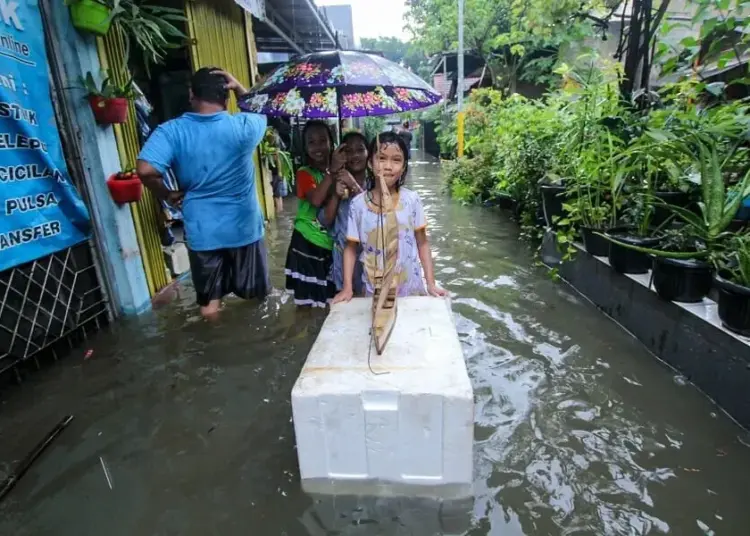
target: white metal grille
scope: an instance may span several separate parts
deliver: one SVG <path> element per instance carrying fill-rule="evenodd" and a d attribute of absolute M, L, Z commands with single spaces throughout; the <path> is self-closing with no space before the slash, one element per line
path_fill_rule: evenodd
<path fill-rule="evenodd" d="M 93 323 L 98 330 L 101 323 L 108 323 L 108 309 L 97 275 L 88 243 L 84 243 L 0 273 L 0 373 L 45 350 Z"/>

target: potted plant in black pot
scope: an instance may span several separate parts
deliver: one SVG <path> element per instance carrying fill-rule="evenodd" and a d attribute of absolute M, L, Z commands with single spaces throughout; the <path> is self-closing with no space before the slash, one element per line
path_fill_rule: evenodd
<path fill-rule="evenodd" d="M 750 234 L 745 233 L 732 237 L 721 259 L 721 265 L 714 282 L 718 292 L 718 313 L 724 327 L 742 336 L 750 336 Z"/>
<path fill-rule="evenodd" d="M 540 189 L 542 204 L 542 210 L 544 221 L 548 227 L 553 227 L 559 219 L 565 215 L 564 207 L 566 188 L 564 179 L 556 176 L 550 176 L 545 181 L 540 184 Z"/>
<path fill-rule="evenodd" d="M 700 141 L 691 146 L 697 148 L 697 162 L 700 170 L 701 196 L 698 214 L 686 208 L 673 205 L 666 205 L 681 223 L 679 228 L 664 233 L 657 248 L 652 248 L 623 243 L 615 237 L 610 237 L 614 245 L 652 257 L 653 274 L 652 278 L 655 289 L 659 296 L 666 300 L 684 302 L 700 302 L 710 292 L 713 273 L 724 250 L 726 241 L 732 236 L 728 229 L 743 198 L 750 194 L 750 171 L 737 185 L 726 187 L 722 164 L 722 160 L 715 145 L 708 146 Z M 690 150 L 690 146 L 682 146 L 683 150 Z M 682 149 L 676 145 L 675 150 Z"/>
<path fill-rule="evenodd" d="M 610 129 L 605 120 L 617 113 L 619 106 L 613 81 L 608 70 L 600 68 L 594 58 L 587 55 L 580 57 L 582 67 L 581 72 L 575 70 L 565 71 L 565 76 L 575 81 L 575 85 L 571 86 L 571 98 L 564 108 L 569 118 L 564 132 L 561 136 L 559 153 L 565 155 L 565 160 L 557 162 L 554 170 L 546 174 L 545 180 L 540 183 L 540 190 L 544 220 L 548 227 L 558 226 L 558 221 L 565 219 L 566 211 L 563 205 L 568 203 L 569 194 L 581 186 L 581 169 L 584 164 L 592 165 L 587 155 L 601 140 L 602 135 Z"/>
<path fill-rule="evenodd" d="M 656 247 L 662 238 L 661 229 L 666 222 L 656 225 L 654 219 L 658 207 L 667 205 L 654 195 L 657 178 L 664 168 L 664 161 L 668 159 L 670 153 L 660 139 L 653 137 L 649 131 L 643 131 L 637 136 L 632 137 L 628 149 L 622 152 L 617 160 L 618 172 L 625 175 L 620 186 L 622 190 L 621 202 L 623 207 L 621 220 L 614 222 L 613 228 L 606 234 L 611 242 L 609 253 L 609 263 L 616 272 L 627 274 L 644 274 L 650 270 L 652 263 L 651 258 L 642 250 Z"/>
<path fill-rule="evenodd" d="M 610 241 L 608 260 L 611 267 L 619 273 L 628 274 L 643 274 L 648 272 L 651 267 L 652 262 L 646 249 L 656 247 L 662 238 L 658 229 L 654 229 L 651 224 L 654 211 L 653 207 L 654 201 L 649 195 L 642 193 L 637 195 L 631 195 L 628 201 L 628 206 L 624 209 L 622 219 L 605 234 L 600 234 Z"/>
<path fill-rule="evenodd" d="M 602 235 L 614 227 L 618 219 L 618 210 L 621 206 L 621 193 L 626 173 L 619 166 L 617 155 L 621 150 L 622 142 L 609 132 L 602 131 L 595 139 L 580 155 L 577 162 L 575 178 L 569 182 L 567 193 L 567 202 L 563 205 L 567 215 L 558 222 L 561 228 L 571 231 L 577 228 L 582 238 L 585 250 L 590 254 L 596 256 L 609 256 L 610 242 Z"/>

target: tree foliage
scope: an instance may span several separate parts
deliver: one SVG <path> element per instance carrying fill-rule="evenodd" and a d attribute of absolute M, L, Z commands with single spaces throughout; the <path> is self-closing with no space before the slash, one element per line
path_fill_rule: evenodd
<path fill-rule="evenodd" d="M 385 57 L 393 62 L 401 64 L 420 76 L 425 76 L 425 71 L 428 67 L 428 59 L 424 51 L 413 43 L 409 42 L 405 42 L 395 37 L 382 37 L 378 38 L 361 38 L 361 47 L 366 50 L 382 52 Z"/>
<path fill-rule="evenodd" d="M 538 52 L 553 53 L 570 40 L 580 40 L 591 28 L 591 19 L 585 18 L 588 13 L 607 10 L 608 2 L 604 0 L 465 0 L 464 15 L 464 46 L 484 59 L 495 86 L 508 88 L 513 91 L 522 67 L 528 62 L 540 60 Z M 428 54 L 457 50 L 458 41 L 458 9 L 456 0 L 407 0 L 407 24 L 416 44 Z M 554 62 L 547 62 L 538 76 L 551 72 Z"/>

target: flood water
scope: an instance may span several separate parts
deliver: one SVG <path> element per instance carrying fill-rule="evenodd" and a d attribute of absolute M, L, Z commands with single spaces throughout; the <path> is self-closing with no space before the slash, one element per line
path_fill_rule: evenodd
<path fill-rule="evenodd" d="M 299 486 L 289 393 L 325 315 L 297 310 L 279 290 L 262 306 L 229 299 L 219 324 L 198 320 L 190 287 L 182 286 L 176 300 L 139 319 L 118 323 L 60 362 L 33 373 L 22 386 L 0 392 L 0 477 L 67 413 L 76 418 L 0 505 L 0 535 L 172 535 L 345 536 L 466 534 L 471 535 L 747 535 L 750 529 L 750 437 L 693 387 L 646 352 L 638 343 L 562 284 L 553 282 L 534 264 L 532 251 L 518 239 L 516 227 L 497 211 L 454 204 L 440 193 L 439 165 L 423 157 L 412 169 L 410 184 L 422 197 L 428 216 L 439 282 L 454 294 L 453 309 L 475 393 L 475 497 L 466 504 L 443 504 L 428 500 L 307 496 Z M 283 286 L 283 264 L 291 226 L 293 202 L 271 227 L 268 238 L 275 286 Z"/>

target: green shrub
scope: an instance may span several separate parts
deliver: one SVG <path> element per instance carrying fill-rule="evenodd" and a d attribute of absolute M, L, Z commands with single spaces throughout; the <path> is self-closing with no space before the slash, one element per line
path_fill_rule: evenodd
<path fill-rule="evenodd" d="M 491 162 L 487 162 L 486 158 L 481 156 L 471 158 L 466 157 L 446 162 L 445 172 L 447 176 L 447 187 L 452 197 L 464 203 L 480 203 L 488 200 L 494 179 L 492 175 L 492 169 Z"/>

